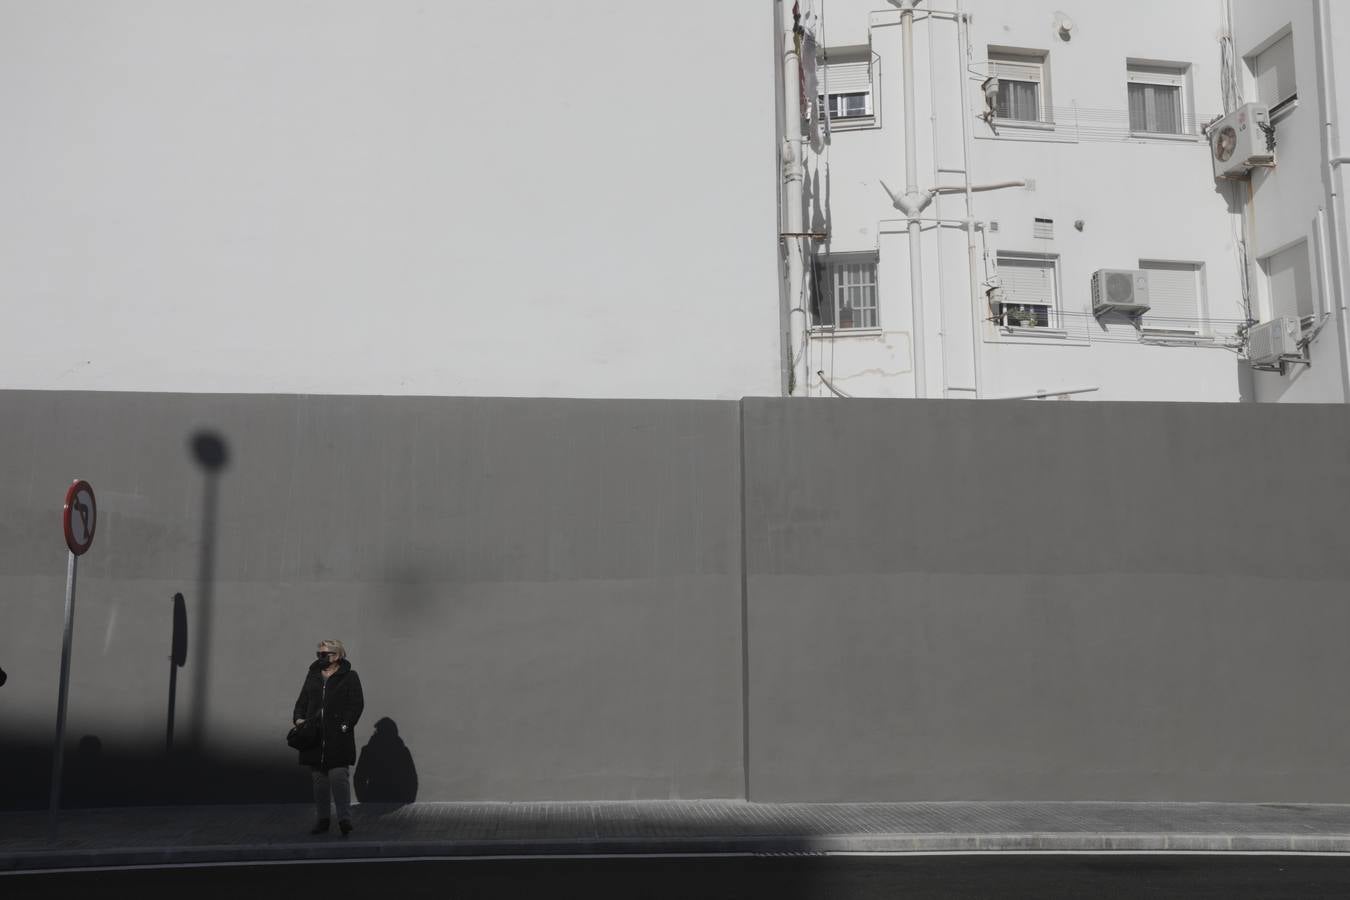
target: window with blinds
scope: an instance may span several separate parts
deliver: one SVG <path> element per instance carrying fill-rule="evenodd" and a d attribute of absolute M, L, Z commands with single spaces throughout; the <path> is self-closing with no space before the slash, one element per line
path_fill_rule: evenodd
<path fill-rule="evenodd" d="M 1046 82 L 1046 54 L 1031 51 L 1013 52 L 989 48 L 989 74 L 998 79 L 997 94 L 994 112 L 996 118 L 1004 120 L 1047 123 L 1051 121 L 1048 109 Z"/>
<path fill-rule="evenodd" d="M 1149 273 L 1149 310 L 1141 318 L 1141 326 L 1145 331 L 1192 335 L 1201 335 L 1205 329 L 1201 299 L 1202 267 L 1199 263 L 1140 260 L 1139 268 Z"/>
<path fill-rule="evenodd" d="M 858 124 L 869 124 L 874 120 L 873 85 L 874 69 L 870 54 L 832 54 L 827 50 L 825 58 L 820 61 L 818 83 L 821 92 L 817 99 L 817 112 L 820 117 L 828 116 L 833 124 L 843 125 Z"/>
<path fill-rule="evenodd" d="M 999 252 L 997 256 L 997 268 L 1002 290 L 1002 301 L 999 313 L 1000 324 L 1010 327 L 1058 327 L 1058 312 L 1056 259 L 1052 257 Z"/>
<path fill-rule="evenodd" d="M 1129 63 L 1127 67 L 1127 86 L 1130 129 L 1131 133 L 1182 134 L 1186 132 L 1187 113 L 1185 108 L 1187 68 Z"/>
<path fill-rule="evenodd" d="M 1297 95 L 1295 75 L 1296 71 L 1293 37 L 1291 31 L 1274 41 L 1265 49 L 1247 59 L 1256 87 L 1257 99 L 1271 108 L 1272 113 L 1282 106 L 1296 99 Z"/>
<path fill-rule="evenodd" d="M 1310 269 L 1307 241 L 1303 240 L 1281 251 L 1260 260 L 1260 265 L 1265 276 L 1273 316 L 1297 316 L 1305 329 L 1315 323 L 1316 304 Z"/>

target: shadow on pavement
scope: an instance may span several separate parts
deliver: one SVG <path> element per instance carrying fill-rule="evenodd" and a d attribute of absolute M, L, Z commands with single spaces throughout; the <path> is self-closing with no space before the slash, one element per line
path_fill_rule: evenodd
<path fill-rule="evenodd" d="M 183 748 L 167 754 L 159 741 L 120 745 L 93 735 L 83 735 L 73 749 L 68 746 L 63 764 L 62 808 L 304 802 L 310 795 L 308 771 L 296 764 L 293 753 L 278 738 L 278 749 L 222 747 L 203 752 Z M 0 810 L 46 809 L 51 773 L 51 740 L 24 740 L 8 735 L 0 736 Z"/>

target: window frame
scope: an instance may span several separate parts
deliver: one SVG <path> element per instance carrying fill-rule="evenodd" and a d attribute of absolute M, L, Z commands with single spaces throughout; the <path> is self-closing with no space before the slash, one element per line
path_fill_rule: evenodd
<path fill-rule="evenodd" d="M 1055 127 L 1051 102 L 1049 51 L 1033 49 L 988 45 L 987 50 L 987 64 L 989 76 L 999 81 L 999 93 L 992 111 L 991 121 L 994 126 L 1051 130 Z M 1004 83 L 1034 84 L 1036 92 L 1036 117 L 1028 119 L 1002 115 L 999 110 L 1004 107 L 1003 87 Z M 1036 70 L 1034 78 L 1016 77 L 1016 66 Z M 1000 73 L 1000 66 L 1014 67 Z"/>
<path fill-rule="evenodd" d="M 828 301 L 831 318 L 829 322 L 818 320 L 812 322 L 811 326 L 816 332 L 839 334 L 878 333 L 881 329 L 879 293 L 879 258 L 876 252 L 838 252 L 820 255 L 816 258 L 817 274 L 816 284 L 821 290 L 821 295 L 818 299 L 819 309 Z M 839 302 L 840 292 L 839 276 L 850 266 L 863 266 L 865 271 L 870 269 L 871 280 L 843 286 L 848 289 L 871 289 L 870 306 L 849 306 L 850 310 L 857 309 L 872 312 L 873 323 L 842 326 Z"/>
<path fill-rule="evenodd" d="M 1155 258 L 1143 258 L 1138 260 L 1138 269 L 1146 271 L 1178 271 L 1184 267 L 1192 271 L 1195 285 L 1194 305 L 1195 327 L 1178 327 L 1173 325 L 1149 324 L 1150 310 L 1140 316 L 1139 323 L 1141 337 L 1155 337 L 1160 338 L 1175 337 L 1183 339 L 1192 338 L 1204 338 L 1212 335 L 1208 312 L 1206 271 L 1204 261 Z M 1175 320 L 1184 317 L 1169 317 Z"/>
<path fill-rule="evenodd" d="M 1126 113 L 1130 137 L 1174 139 L 1180 137 L 1193 137 L 1197 135 L 1191 95 L 1191 64 L 1163 62 L 1128 57 L 1126 61 Z M 1136 128 L 1132 115 L 1131 93 L 1134 85 L 1175 88 L 1177 93 L 1177 131 L 1162 131 Z"/>
<path fill-rule="evenodd" d="M 1001 333 L 1023 336 L 1030 334 L 1044 334 L 1048 336 L 1063 336 L 1066 330 L 1063 321 L 1063 304 L 1061 284 L 1060 258 L 1058 254 L 1031 251 L 1009 250 L 998 250 L 995 254 L 995 263 L 1003 298 L 999 301 L 1000 309 L 994 317 L 994 323 Z M 1008 297 L 1003 265 L 1009 261 L 1020 263 L 1036 263 L 1052 274 L 1052 294 L 1049 303 L 1037 303 L 1022 301 Z M 1036 306 L 1046 308 L 1045 322 L 1029 326 L 1015 325 L 1008 315 L 1011 308 Z"/>
<path fill-rule="evenodd" d="M 861 93 L 865 93 L 864 104 L 866 112 L 862 115 L 840 116 L 831 109 L 829 117 L 830 132 L 880 127 L 879 60 L 868 45 L 858 46 L 834 47 L 823 48 L 817 59 L 817 83 L 818 91 L 813 108 L 813 113 L 823 125 L 826 103 L 835 106 L 835 100 Z M 862 92 L 852 89 L 828 91 L 828 67 L 866 64 L 869 86 L 867 92 Z"/>
<path fill-rule="evenodd" d="M 1316 328 L 1318 321 L 1323 314 L 1323 299 L 1321 295 L 1321 287 L 1314 269 L 1313 243 L 1305 234 L 1258 258 L 1257 264 L 1262 276 L 1261 284 L 1268 315 L 1267 321 L 1289 313 L 1280 311 L 1272 282 L 1270 264 L 1278 257 L 1301 246 L 1303 250 L 1304 271 L 1307 282 L 1311 312 L 1307 315 L 1301 315 L 1297 309 L 1298 297 L 1294 297 L 1294 316 L 1300 320 L 1301 331 L 1305 333 Z"/>
<path fill-rule="evenodd" d="M 1294 44 L 1294 35 L 1292 23 L 1287 23 L 1282 27 L 1276 30 L 1272 35 L 1243 57 L 1244 63 L 1252 92 L 1255 96 L 1256 101 L 1268 107 L 1272 124 L 1298 106 L 1297 49 Z M 1292 90 L 1289 94 L 1278 99 L 1268 99 L 1260 95 L 1259 87 L 1260 77 L 1257 66 L 1261 56 L 1274 49 L 1285 40 L 1289 41 L 1288 63 L 1289 67 L 1289 80 L 1292 85 Z"/>

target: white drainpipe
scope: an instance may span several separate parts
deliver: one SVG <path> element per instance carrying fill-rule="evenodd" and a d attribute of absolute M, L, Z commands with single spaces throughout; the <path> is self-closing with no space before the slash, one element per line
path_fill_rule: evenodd
<path fill-rule="evenodd" d="M 918 188 L 913 51 L 913 30 L 914 8 L 920 0 L 888 0 L 900 9 L 903 47 L 902 74 L 903 82 L 906 180 L 904 194 L 898 196 L 883 184 L 893 201 L 894 206 L 904 214 L 908 221 L 909 256 L 913 323 L 913 363 L 916 398 L 927 397 L 923 283 L 921 261 L 921 226 L 919 215 L 930 203 L 934 195 Z"/>
<path fill-rule="evenodd" d="M 794 38 L 791 8 L 787 0 L 782 0 L 783 14 L 783 59 L 785 132 L 782 150 L 783 154 L 782 188 L 785 211 L 785 232 L 782 239 L 787 258 L 787 277 L 790 377 L 789 396 L 805 395 L 807 388 L 807 354 L 804 346 L 807 330 L 807 312 L 802 302 L 804 278 L 805 237 L 803 233 L 803 163 L 799 60 Z"/>
<path fill-rule="evenodd" d="M 963 179 L 966 207 L 965 227 L 967 235 L 968 273 L 972 321 L 971 336 L 975 399 L 983 397 L 982 363 L 983 325 L 986 315 L 986 306 L 981 295 L 979 274 L 976 261 L 975 220 L 971 171 L 972 145 L 967 65 L 969 37 L 969 21 L 964 8 L 964 0 L 957 0 L 958 19 L 957 23 L 958 80 L 963 149 Z"/>
<path fill-rule="evenodd" d="M 1342 386 L 1346 401 L 1350 401 L 1350 313 L 1347 309 L 1346 274 L 1343 254 L 1347 245 L 1344 222 L 1346 214 L 1343 173 L 1341 167 L 1349 158 L 1337 155 L 1337 137 L 1335 83 L 1331 71 L 1330 0 L 1318 0 L 1316 26 L 1319 44 L 1319 91 L 1324 112 L 1323 123 L 1323 148 L 1327 161 L 1327 178 L 1329 189 L 1327 216 L 1330 227 L 1322 230 L 1323 235 L 1329 230 L 1334 237 L 1332 253 L 1323 254 L 1323 259 L 1330 262 L 1329 276 L 1335 287 L 1335 309 L 1341 340 L 1341 362 Z"/>
<path fill-rule="evenodd" d="M 934 230 L 935 255 L 937 270 L 937 288 L 939 323 L 937 349 L 939 357 L 941 380 L 938 397 L 948 398 L 951 388 L 951 382 L 948 347 L 948 326 L 946 310 L 947 283 L 944 263 L 942 229 Z M 941 155 L 938 128 L 936 93 L 937 76 L 936 65 L 937 57 L 934 44 L 935 27 L 931 21 L 927 30 L 927 50 L 929 58 L 929 125 L 932 149 L 933 182 L 936 186 L 940 180 Z M 933 207 L 935 216 L 941 219 L 941 189 L 933 186 L 929 191 L 934 197 Z"/>
<path fill-rule="evenodd" d="M 973 208 L 973 192 L 1025 187 L 1026 181 L 1013 180 L 981 185 L 972 184 L 970 170 L 973 153 L 970 123 L 970 108 L 966 80 L 966 57 L 969 40 L 969 19 L 964 9 L 964 0 L 958 0 L 956 13 L 941 13 L 952 16 L 958 27 L 958 59 L 963 149 L 963 184 L 959 186 L 935 186 L 923 192 L 918 188 L 913 79 L 913 14 L 919 0 L 888 0 L 901 9 L 906 146 L 906 186 L 903 194 L 897 194 L 883 181 L 882 186 L 891 197 L 894 207 L 905 215 L 908 225 L 911 283 L 914 323 L 914 362 L 916 397 L 926 397 L 925 343 L 920 234 L 920 222 L 933 220 L 921 218 L 921 214 L 936 195 L 943 193 L 965 193 L 966 217 L 958 221 L 966 230 L 972 326 L 972 352 L 975 395 L 978 399 L 983 393 L 982 360 L 982 324 L 986 315 L 980 280 L 975 234 L 976 221 Z"/>
<path fill-rule="evenodd" d="M 1029 393 L 992 398 L 989 399 L 1012 400 L 1020 400 L 1043 399 L 1068 395 L 1096 392 L 1100 390 L 1099 386 L 1062 389 L 1041 389 L 1033 393 Z"/>

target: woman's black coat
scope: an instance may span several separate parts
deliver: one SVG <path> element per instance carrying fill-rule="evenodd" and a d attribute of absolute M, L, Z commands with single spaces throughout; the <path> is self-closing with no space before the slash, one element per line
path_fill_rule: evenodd
<path fill-rule="evenodd" d="M 317 659 L 310 667 L 296 703 L 292 721 L 300 719 L 319 721 L 321 728 L 320 744 L 299 752 L 299 764 L 326 769 L 355 765 L 357 757 L 354 730 L 365 706 L 359 677 L 346 659 L 342 659 L 336 672 L 325 682 L 321 673 L 328 663 Z"/>

